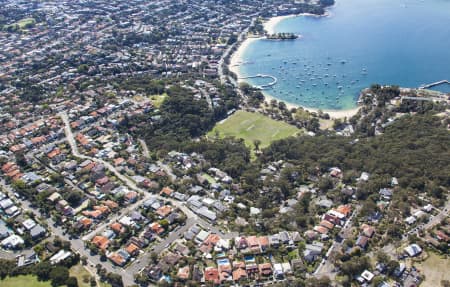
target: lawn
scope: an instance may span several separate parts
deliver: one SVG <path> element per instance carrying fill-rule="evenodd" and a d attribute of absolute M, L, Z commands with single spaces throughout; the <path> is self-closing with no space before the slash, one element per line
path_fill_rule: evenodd
<path fill-rule="evenodd" d="M 70 272 L 70 276 L 73 276 L 77 278 L 78 284 L 79 287 L 90 287 L 90 279 L 91 275 L 81 264 L 77 264 L 79 265 L 72 266 L 69 271 Z"/>
<path fill-rule="evenodd" d="M 70 276 L 73 276 L 77 278 L 78 284 L 79 287 L 90 287 L 90 280 L 91 274 L 87 271 L 85 267 L 80 264 L 77 265 L 73 266 L 72 266 L 69 271 L 70 272 Z M 111 285 L 103 282 L 100 282 L 100 287 L 111 287 Z"/>
<path fill-rule="evenodd" d="M 26 18 L 24 19 L 23 19 L 17 22 L 17 23 L 20 28 L 21 29 L 23 29 L 28 25 L 36 24 L 34 23 L 36 22 L 34 18 Z"/>
<path fill-rule="evenodd" d="M 165 93 L 161 95 L 154 95 L 150 96 L 150 98 L 153 104 L 156 108 L 160 108 L 161 105 L 167 96 L 167 94 Z"/>
<path fill-rule="evenodd" d="M 283 122 L 274 120 L 268 117 L 258 113 L 253 113 L 242 111 L 237 111 L 227 119 L 217 124 L 208 134 L 209 137 L 215 137 L 216 133 L 218 133 L 220 137 L 232 136 L 244 139 L 247 146 L 254 149 L 254 141 L 258 139 L 261 143 L 259 148 L 264 148 L 270 145 L 274 141 L 301 133 L 301 130 L 296 127 Z"/>
<path fill-rule="evenodd" d="M 416 266 L 420 271 L 421 273 L 425 275 L 426 279 L 424 281 L 421 285 L 423 287 L 434 287 L 441 286 L 441 280 L 450 280 L 450 272 L 449 274 L 450 266 L 450 260 L 447 258 L 442 258 L 444 257 L 433 252 L 428 252 L 429 257 L 425 261 L 418 264 L 416 262 Z"/>
<path fill-rule="evenodd" d="M 20 275 L 22 276 L 12 277 L 8 277 L 3 280 L 0 281 L 0 286 L 3 287 L 18 287 L 22 286 L 31 287 L 51 287 L 51 282 L 49 281 L 38 281 L 36 276 L 28 275 Z"/>

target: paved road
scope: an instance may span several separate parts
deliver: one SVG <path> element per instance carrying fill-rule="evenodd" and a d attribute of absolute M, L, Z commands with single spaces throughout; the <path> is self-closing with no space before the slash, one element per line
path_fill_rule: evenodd
<path fill-rule="evenodd" d="M 108 218 L 107 222 L 105 222 L 97 226 L 95 230 L 92 231 L 84 236 L 83 236 L 82 240 L 88 240 L 92 239 L 95 235 L 100 233 L 108 226 L 112 223 L 118 220 L 132 211 L 138 209 L 143 203 L 144 202 L 150 198 L 152 197 L 148 193 L 145 197 L 133 204 L 128 206 L 125 208 L 121 209 L 121 211 L 110 218 Z"/>
<path fill-rule="evenodd" d="M 332 252 L 337 251 L 341 248 L 345 238 L 346 238 L 348 233 L 351 229 L 353 225 L 352 220 L 360 210 L 361 206 L 357 206 L 354 211 L 340 231 L 339 234 L 342 238 L 341 242 L 334 241 L 332 245 L 328 250 L 326 255 L 328 259 L 323 259 L 315 271 L 313 275 L 314 277 L 319 278 L 323 276 L 328 276 L 332 280 L 337 274 L 332 270 L 335 268 L 329 257 Z"/>
<path fill-rule="evenodd" d="M 143 152 L 143 154 L 146 158 L 150 158 L 150 155 L 148 147 L 146 143 L 143 139 L 138 139 L 138 141 L 140 144 L 142 148 Z"/>
<path fill-rule="evenodd" d="M 221 83 L 224 84 L 225 82 L 226 77 L 223 72 L 223 66 L 225 58 L 228 57 L 231 52 L 231 51 L 235 46 L 240 44 L 245 38 L 249 30 L 254 24 L 257 18 L 253 18 L 250 25 L 240 33 L 236 42 L 228 47 L 223 54 L 218 63 L 218 73 Z M 256 17 L 258 13 L 253 14 L 255 15 L 250 15 L 250 17 Z"/>
<path fill-rule="evenodd" d="M 96 264 L 100 264 L 109 272 L 117 273 L 116 267 L 109 262 L 100 262 L 100 256 L 91 256 L 90 251 L 84 247 L 84 242 L 80 239 L 73 238 L 69 238 L 68 234 L 63 230 L 61 226 L 56 226 L 53 220 L 42 215 L 38 209 L 31 207 L 31 203 L 27 200 L 21 200 L 22 209 L 24 210 L 33 212 L 36 217 L 44 220 L 48 223 L 48 227 L 51 232 L 53 236 L 57 236 L 62 239 L 70 242 L 72 251 L 88 258 L 88 264 L 86 267 L 91 274 L 96 274 L 97 272 L 95 268 Z M 121 274 L 123 278 L 124 283 L 126 283 L 126 286 L 134 284 L 134 279 L 132 274 Z M 10 197 L 14 199 L 13 191 L 11 187 L 5 183 L 3 179 L 0 179 L 0 183 L 3 187 L 5 191 L 7 191 Z M 3 257 L 3 253 L 0 252 L 0 257 Z M 12 254 L 9 252 L 5 252 L 5 254 Z M 21 253 L 17 253 L 16 255 Z"/>
<path fill-rule="evenodd" d="M 402 241 L 407 240 L 409 235 L 415 234 L 418 235 L 421 230 L 427 231 L 433 228 L 440 223 L 447 217 L 449 216 L 450 206 L 450 200 L 449 198 L 443 208 L 439 210 L 439 209 L 435 208 L 435 210 L 439 211 L 439 213 L 431 218 L 430 216 L 430 220 L 425 224 L 422 224 L 410 230 L 405 234 L 402 237 Z"/>

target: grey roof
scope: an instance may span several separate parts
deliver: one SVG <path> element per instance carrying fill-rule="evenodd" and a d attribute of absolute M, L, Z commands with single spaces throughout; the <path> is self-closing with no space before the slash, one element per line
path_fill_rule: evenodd
<path fill-rule="evenodd" d="M 6 238 L 7 237 L 13 233 L 6 227 L 6 225 L 0 223 L 0 239 Z"/>
<path fill-rule="evenodd" d="M 198 209 L 196 213 L 212 221 L 216 220 L 217 216 L 215 212 L 211 211 L 207 208 L 205 207 L 201 207 L 203 208 Z"/>
<path fill-rule="evenodd" d="M 46 233 L 46 231 L 41 225 L 37 224 L 37 225 L 33 227 L 30 231 L 30 234 L 32 238 L 41 236 L 42 235 Z"/>

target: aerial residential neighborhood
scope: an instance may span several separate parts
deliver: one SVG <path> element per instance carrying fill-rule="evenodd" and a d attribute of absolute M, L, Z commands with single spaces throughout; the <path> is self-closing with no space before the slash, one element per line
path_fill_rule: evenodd
<path fill-rule="evenodd" d="M 0 231 L 0 286 L 22 286 L 22 281 L 60 286 L 313 286 L 449 286 L 450 201 L 449 196 L 450 152 L 450 97 L 448 93 L 431 89 L 372 84 L 358 94 L 358 111 L 347 117 L 334 116 L 336 111 L 310 110 L 292 106 L 273 98 L 266 101 L 260 87 L 241 82 L 241 78 L 229 69 L 231 57 L 246 38 L 259 37 L 285 45 L 287 41 L 301 40 L 267 36 L 263 25 L 269 18 L 304 13 L 322 16 L 334 1 L 263 0 L 259 1 L 138 1 L 29 1 L 3 0 L 0 16 Z"/>

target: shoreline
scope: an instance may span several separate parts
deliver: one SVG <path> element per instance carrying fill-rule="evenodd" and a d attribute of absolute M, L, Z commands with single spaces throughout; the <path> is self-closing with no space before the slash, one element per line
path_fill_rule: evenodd
<path fill-rule="evenodd" d="M 297 108 L 301 108 L 311 113 L 316 113 L 320 110 L 324 113 L 328 113 L 332 119 L 341 119 L 345 117 L 349 118 L 357 114 L 361 107 L 357 106 L 350 109 L 340 110 L 322 109 L 306 107 L 298 104 L 289 103 L 283 100 L 278 99 L 270 95 L 262 90 L 264 97 L 264 101 L 268 103 L 272 100 L 281 101 L 285 103 L 288 109 Z M 240 79 L 239 67 L 243 62 L 242 58 L 243 54 L 250 44 L 254 42 L 266 38 L 264 37 L 246 37 L 246 39 L 240 43 L 236 51 L 231 55 L 230 62 L 228 66 L 229 70 L 233 73 L 238 77 L 237 83 L 246 82 Z M 327 11 L 324 15 L 318 15 L 306 13 L 272 17 L 267 21 L 263 24 L 264 28 L 268 34 L 274 34 L 274 28 L 282 21 L 286 19 L 294 18 L 302 16 L 326 17 L 330 15 Z"/>
<path fill-rule="evenodd" d="M 259 37 L 255 37 L 249 38 L 247 37 L 239 46 L 235 52 L 232 55 L 230 59 L 230 63 L 228 67 L 230 71 L 234 73 L 239 78 L 240 77 L 239 68 L 243 61 L 242 60 L 242 55 L 249 45 L 255 41 L 262 39 L 264 38 Z M 238 79 L 237 82 L 241 82 L 242 81 Z"/>
<path fill-rule="evenodd" d="M 329 114 L 331 120 L 332 119 L 342 119 L 346 117 L 348 119 L 357 114 L 361 107 L 359 106 L 354 107 L 354 108 L 342 110 L 322 109 L 306 107 L 298 104 L 295 104 L 280 100 L 270 95 L 263 91 L 262 92 L 264 96 L 264 102 L 267 102 L 269 105 L 271 100 L 275 100 L 279 102 L 284 102 L 289 110 L 293 108 L 299 109 L 300 108 L 311 113 L 318 113 L 320 109 L 323 113 L 325 113 Z"/>
<path fill-rule="evenodd" d="M 330 15 L 328 11 L 327 10 L 324 14 L 320 15 L 308 13 L 292 14 L 288 15 L 271 17 L 271 18 L 263 23 L 264 30 L 269 34 L 274 34 L 276 33 L 275 28 L 279 23 L 287 19 L 289 19 L 303 16 L 316 17 L 327 17 Z"/>

